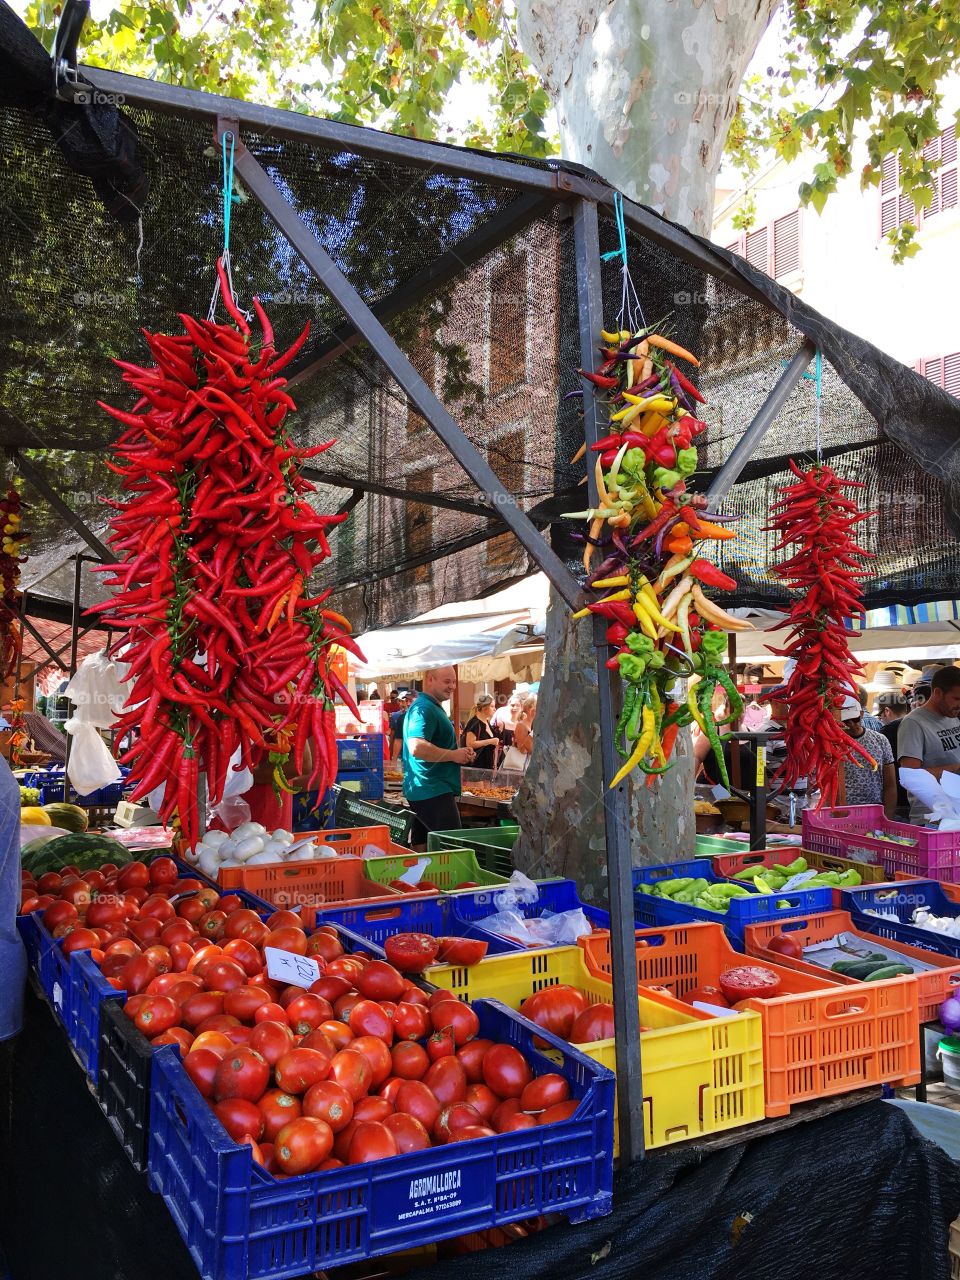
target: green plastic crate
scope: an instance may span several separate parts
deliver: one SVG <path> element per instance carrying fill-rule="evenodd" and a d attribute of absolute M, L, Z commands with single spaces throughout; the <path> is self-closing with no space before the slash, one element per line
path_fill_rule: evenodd
<path fill-rule="evenodd" d="M 407 808 L 396 807 L 358 798 L 349 791 L 339 786 L 334 786 L 336 825 L 341 828 L 376 825 L 388 826 L 392 843 L 406 847 L 409 843 L 409 837 L 415 818 L 413 811 Z"/>
<path fill-rule="evenodd" d="M 429 863 L 421 879 L 431 881 L 444 891 L 452 890 L 462 882 L 473 882 L 481 886 L 494 886 L 507 884 L 507 878 L 481 867 L 472 848 L 438 850 L 427 854 L 412 853 L 406 857 L 396 856 L 375 857 L 365 860 L 364 869 L 368 878 L 382 885 L 388 885 L 421 858 L 429 858 Z"/>
<path fill-rule="evenodd" d="M 520 832 L 519 826 L 515 824 L 495 827 L 428 832 L 428 851 L 469 848 L 473 850 L 481 867 L 500 876 L 510 877 L 513 873 L 512 850 Z"/>

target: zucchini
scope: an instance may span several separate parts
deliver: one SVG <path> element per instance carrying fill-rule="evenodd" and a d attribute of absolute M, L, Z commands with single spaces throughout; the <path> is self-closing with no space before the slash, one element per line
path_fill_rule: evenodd
<path fill-rule="evenodd" d="M 832 967 L 834 971 L 848 977 L 860 980 L 864 980 L 872 976 L 875 971 L 885 968 L 889 968 L 891 963 L 886 955 L 879 959 L 875 958 L 852 961 L 838 961 Z"/>
<path fill-rule="evenodd" d="M 914 974 L 913 966 L 901 963 L 896 963 L 882 966 L 873 970 L 865 980 L 870 981 L 878 981 L 902 975 Z"/>

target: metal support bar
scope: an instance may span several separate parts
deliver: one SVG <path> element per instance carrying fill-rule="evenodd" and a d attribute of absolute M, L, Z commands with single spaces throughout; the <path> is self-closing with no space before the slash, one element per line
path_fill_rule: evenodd
<path fill-rule="evenodd" d="M 521 196 L 500 212 L 482 223 L 476 230 L 417 272 L 392 293 L 371 305 L 372 313 L 383 323 L 400 314 L 427 296 L 434 290 L 465 272 L 471 266 L 553 207 L 554 201 L 548 196 L 527 194 Z M 349 325 L 341 325 L 314 350 L 294 361 L 290 368 L 288 383 L 293 385 L 303 381 L 330 364 L 364 340 L 361 334 Z"/>
<path fill-rule="evenodd" d="M 616 1036 L 616 1055 L 621 1167 L 644 1156 L 644 1118 L 640 1050 L 640 1027 L 636 980 L 635 926 L 629 820 L 629 789 L 623 782 L 612 791 L 608 788 L 620 765 L 615 746 L 615 728 L 619 714 L 621 691 L 617 677 L 606 668 L 605 625 L 600 618 L 594 618 L 594 640 L 597 655 L 600 735 L 611 932 L 611 953 Z M 577 277 L 581 366 L 588 369 L 594 365 L 597 336 L 603 326 L 598 215 L 596 204 L 582 198 L 574 206 L 574 240 Z M 588 447 L 608 432 L 589 383 L 584 392 L 585 437 Z M 588 467 L 589 501 L 592 507 L 599 502 L 595 479 Z"/>
<path fill-rule="evenodd" d="M 439 493 L 418 491 L 389 485 L 364 478 L 354 479 L 341 473 L 325 471 L 306 465 L 302 470 L 303 476 L 309 480 L 334 487 L 365 491 L 404 501 L 442 508 L 499 521 L 491 505 L 467 499 L 452 498 Z"/>
<path fill-rule="evenodd" d="M 14 451 L 13 456 L 17 469 L 24 477 L 83 539 L 94 552 L 99 560 L 107 563 L 112 562 L 115 558 L 106 546 L 70 508 L 50 482 L 45 473 L 18 451 Z"/>
<path fill-rule="evenodd" d="M 710 509 L 724 500 L 792 392 L 803 376 L 805 370 L 816 354 L 816 347 L 810 340 L 806 340 L 784 371 L 710 485 L 707 501 Z"/>
<path fill-rule="evenodd" d="M 59 655 L 50 645 L 43 636 L 33 625 L 24 614 L 21 618 L 21 624 L 34 638 L 46 652 L 52 661 L 59 662 Z"/>
<path fill-rule="evenodd" d="M 244 184 L 358 331 L 369 341 L 377 356 L 458 463 L 495 506 L 503 520 L 571 607 L 578 607 L 581 596 L 580 585 L 502 484 L 484 457 L 478 451 L 334 262 L 311 230 L 247 148 L 238 139 L 234 165 Z"/>
<path fill-rule="evenodd" d="M 71 680 L 76 672 L 77 664 L 79 633 L 80 605 L 83 557 L 78 553 L 74 559 L 75 569 L 72 611 L 69 675 Z M 70 734 L 66 734 L 65 757 L 65 768 L 63 790 L 64 801 L 68 802 L 70 798 L 70 785 L 67 769 L 70 759 L 72 740 Z"/>

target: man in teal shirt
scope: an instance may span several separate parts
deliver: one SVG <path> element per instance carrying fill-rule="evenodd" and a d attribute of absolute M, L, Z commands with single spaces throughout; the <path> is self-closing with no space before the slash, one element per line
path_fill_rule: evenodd
<path fill-rule="evenodd" d="M 426 832 L 460 828 L 461 822 L 456 800 L 461 792 L 461 766 L 471 763 L 475 753 L 471 748 L 458 748 L 455 728 L 441 704 L 453 694 L 458 679 L 453 667 L 445 667 L 425 673 L 422 692 L 404 714 L 402 760 L 404 776 L 403 794 L 418 817 L 413 842 L 416 847 L 426 843 Z"/>

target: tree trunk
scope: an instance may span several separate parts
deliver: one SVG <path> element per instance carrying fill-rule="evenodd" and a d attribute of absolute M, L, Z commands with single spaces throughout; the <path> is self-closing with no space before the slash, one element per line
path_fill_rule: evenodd
<path fill-rule="evenodd" d="M 777 0 L 756 0 L 746 5 L 723 0 L 518 0 L 519 34 L 524 51 L 538 69 L 557 109 L 564 157 L 590 167 L 625 194 L 702 234 L 710 233 L 716 175 L 745 70 L 777 6 Z M 535 873 L 573 875 L 586 898 L 602 902 L 607 896 L 601 771 L 597 717 L 597 660 L 590 622 L 572 623 L 567 606 L 551 591 L 534 751 L 516 806 L 523 834 L 515 856 L 518 867 Z M 654 863 L 692 856 L 694 846 L 693 781 L 689 732 L 678 738 L 674 768 L 648 789 L 644 775 L 633 779 L 630 796 L 634 863 Z"/>

